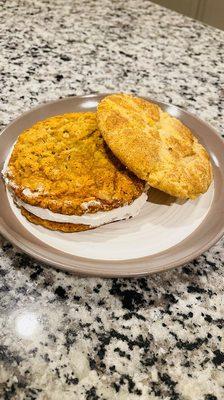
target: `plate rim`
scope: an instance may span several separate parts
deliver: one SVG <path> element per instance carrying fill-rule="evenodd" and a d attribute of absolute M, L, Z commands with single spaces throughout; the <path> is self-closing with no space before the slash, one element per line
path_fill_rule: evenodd
<path fill-rule="evenodd" d="M 156 255 L 166 256 L 166 254 L 172 247 L 173 251 L 179 244 L 189 240 L 192 235 L 196 235 L 202 224 L 204 225 L 209 216 L 214 200 L 216 192 L 216 185 L 214 185 L 214 192 L 212 202 L 207 214 L 200 225 L 188 236 L 178 244 L 158 253 L 151 255 L 128 260 L 105 260 L 89 259 L 84 257 L 74 256 L 72 257 L 80 263 L 79 267 L 73 264 L 69 266 L 64 263 L 53 260 L 37 253 L 34 249 L 30 250 L 26 245 L 19 241 L 14 237 L 5 229 L 0 220 L 0 233 L 16 246 L 20 248 L 25 253 L 41 262 L 43 262 L 56 268 L 76 273 L 76 275 L 110 277 L 138 277 L 148 275 L 153 273 L 162 272 L 181 266 L 191 261 L 212 247 L 224 234 L 224 223 L 212 238 L 208 238 L 197 250 L 183 257 L 178 258 L 174 261 L 164 262 L 164 264 L 152 271 L 153 263 L 148 271 L 144 263 L 150 263 L 150 258 L 155 258 Z M 33 112 L 53 104 L 73 100 L 75 101 L 95 98 L 97 100 L 112 93 L 94 93 L 92 94 L 65 97 L 60 99 L 45 102 L 38 105 L 23 113 L 13 120 L 4 128 L 0 134 L 0 137 L 9 130 L 11 126 L 17 123 L 17 121 Z M 166 107 L 171 107 L 181 113 L 183 113 L 197 121 L 201 124 L 206 126 L 223 146 L 224 148 L 224 141 L 220 134 L 208 123 L 204 121 L 193 113 L 169 103 L 167 103 L 160 101 L 148 96 L 141 96 L 144 98 Z M 136 270 L 122 272 L 123 269 L 114 271 L 109 268 L 108 263 L 112 267 L 116 265 L 123 265 L 126 263 L 136 265 Z M 98 265 L 100 264 L 104 265 L 104 269 L 99 272 L 98 268 L 95 269 L 83 264 L 88 261 Z M 59 252 L 65 255 L 68 254 L 65 252 Z"/>

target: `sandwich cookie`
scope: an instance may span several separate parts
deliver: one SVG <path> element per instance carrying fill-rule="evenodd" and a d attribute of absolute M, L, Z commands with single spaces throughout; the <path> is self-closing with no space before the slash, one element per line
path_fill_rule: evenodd
<path fill-rule="evenodd" d="M 138 214 L 140 210 L 147 200 L 147 195 L 145 191 L 145 183 L 126 168 L 112 153 L 106 144 L 97 126 L 96 113 L 71 113 L 57 116 L 38 122 L 20 135 L 5 166 L 3 173 L 6 184 L 22 213 L 29 221 L 43 226 L 49 229 L 70 232 L 80 231 L 94 228 L 107 223 L 132 217 Z"/>

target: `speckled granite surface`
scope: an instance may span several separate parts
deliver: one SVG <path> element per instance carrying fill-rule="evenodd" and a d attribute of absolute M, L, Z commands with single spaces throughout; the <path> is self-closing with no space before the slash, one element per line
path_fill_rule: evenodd
<path fill-rule="evenodd" d="M 0 399 L 47 399 L 111 400 L 115 399 L 176 400 L 222 400 L 224 396 L 224 329 L 223 278 L 224 244 L 223 240 L 191 264 L 165 274 L 134 280 L 122 280 L 81 279 L 44 266 L 23 255 L 2 238 L 0 254 L 1 337 L 0 346 Z M 75 94 L 123 90 L 151 96 L 189 109 L 211 123 L 221 131 L 224 94 L 224 33 L 203 25 L 142 0 L 109 1 L 12 0 L 0 2 L 1 56 L 0 60 L 1 110 L 2 127 L 22 112 L 41 102 Z"/>

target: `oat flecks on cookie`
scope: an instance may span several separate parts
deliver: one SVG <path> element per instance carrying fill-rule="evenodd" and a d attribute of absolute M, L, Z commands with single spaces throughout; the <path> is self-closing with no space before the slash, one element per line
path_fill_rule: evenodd
<path fill-rule="evenodd" d="M 37 123 L 20 135 L 10 158 L 7 178 L 10 186 L 10 181 L 17 185 L 12 190 L 17 198 L 31 205 L 49 209 L 53 212 L 71 215 L 83 215 L 86 211 L 81 204 L 89 202 L 88 212 L 107 211 L 131 202 L 142 194 L 144 187 L 143 182 L 127 170 L 111 152 L 105 143 L 97 127 L 96 114 L 91 112 L 85 113 L 72 113 L 55 116 Z"/>

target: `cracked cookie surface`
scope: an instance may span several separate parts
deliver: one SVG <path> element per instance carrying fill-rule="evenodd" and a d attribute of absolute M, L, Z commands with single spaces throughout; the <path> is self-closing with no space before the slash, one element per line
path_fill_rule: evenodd
<path fill-rule="evenodd" d="M 124 164 L 140 178 L 148 182 L 151 186 L 168 193 L 173 196 L 185 199 L 189 198 L 193 199 L 207 191 L 212 179 L 212 169 L 208 153 L 193 135 L 189 128 L 185 126 L 182 122 L 163 111 L 155 104 L 142 99 L 125 94 L 115 94 L 106 97 L 99 103 L 97 114 L 99 128 L 105 140 L 112 151 Z"/>

